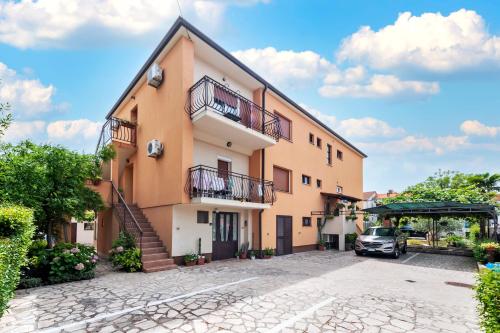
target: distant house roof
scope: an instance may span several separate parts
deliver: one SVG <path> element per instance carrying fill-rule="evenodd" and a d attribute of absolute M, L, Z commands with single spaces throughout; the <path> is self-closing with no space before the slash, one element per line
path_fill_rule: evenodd
<path fill-rule="evenodd" d="M 377 194 L 377 199 L 382 199 L 394 197 L 399 195 L 399 193 L 397 192 L 387 192 L 389 193 Z"/>
<path fill-rule="evenodd" d="M 364 192 L 363 195 L 363 200 L 365 200 L 365 201 L 370 199 L 373 195 L 377 195 L 377 192 L 375 191 L 367 191 L 369 192 Z"/>

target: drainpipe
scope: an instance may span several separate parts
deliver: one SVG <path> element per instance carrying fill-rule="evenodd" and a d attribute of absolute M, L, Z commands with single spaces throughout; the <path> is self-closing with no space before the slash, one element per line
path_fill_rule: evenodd
<path fill-rule="evenodd" d="M 265 187 L 264 189 L 265 169 L 265 150 L 263 147 L 261 150 L 261 181 L 262 195 L 261 202 L 264 203 Z M 262 112 L 262 133 L 266 132 L 264 126 L 265 124 L 265 96 L 267 89 L 267 85 L 264 85 L 264 88 L 262 92 L 261 102 Z M 258 220 L 259 226 L 259 250 L 261 256 L 262 254 L 262 214 L 264 210 L 260 208 L 259 212 L 259 216 Z"/>

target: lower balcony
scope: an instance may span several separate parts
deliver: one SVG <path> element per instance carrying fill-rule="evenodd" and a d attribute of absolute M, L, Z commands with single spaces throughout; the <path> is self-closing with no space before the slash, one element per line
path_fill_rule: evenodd
<path fill-rule="evenodd" d="M 198 165 L 189 169 L 189 177 L 186 186 L 186 190 L 190 196 L 192 203 L 231 207 L 249 208 L 250 209 L 259 208 L 257 209 L 269 208 L 275 200 L 275 195 L 273 182 L 247 176 L 242 174 L 220 170 L 209 166 Z"/>

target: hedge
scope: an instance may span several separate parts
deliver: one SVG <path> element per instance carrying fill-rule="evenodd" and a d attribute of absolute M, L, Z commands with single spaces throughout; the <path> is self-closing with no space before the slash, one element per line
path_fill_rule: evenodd
<path fill-rule="evenodd" d="M 0 206 L 0 317 L 2 316 L 7 307 L 9 300 L 13 297 L 15 288 L 19 282 L 20 268 L 26 261 L 26 254 L 31 243 L 31 239 L 34 233 L 33 216 L 32 210 L 19 206 Z"/>
<path fill-rule="evenodd" d="M 496 333 L 500 332 L 500 270 L 494 271 L 496 270 L 483 269 L 478 276 L 478 283 L 475 288 L 476 292 L 476 299 L 479 301 L 478 308 L 481 326 L 486 333 Z"/>

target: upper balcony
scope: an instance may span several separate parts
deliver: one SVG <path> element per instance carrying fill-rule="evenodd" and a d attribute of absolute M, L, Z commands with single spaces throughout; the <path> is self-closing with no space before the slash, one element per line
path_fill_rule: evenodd
<path fill-rule="evenodd" d="M 127 147 L 131 148 L 135 147 L 136 143 L 136 124 L 119 118 L 112 117 L 105 122 L 102 128 L 99 140 L 97 146 L 96 151 L 102 147 L 112 142 L 119 144 L 120 147 Z"/>
<path fill-rule="evenodd" d="M 186 191 L 189 195 L 193 203 L 232 207 L 251 208 L 269 208 L 271 204 L 275 201 L 275 194 L 273 182 L 251 177 L 246 175 L 240 174 L 202 165 L 198 165 L 189 169 L 189 176 L 186 185 Z"/>
<path fill-rule="evenodd" d="M 255 150 L 274 145 L 279 140 L 280 134 L 279 120 L 277 116 L 263 109 L 256 104 L 220 83 L 207 76 L 205 76 L 190 88 L 187 109 L 195 128 L 195 136 L 206 141 L 212 139 L 221 145 L 232 147 L 236 150 L 240 147 L 250 153 Z"/>

